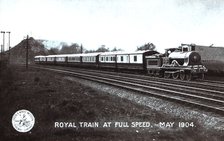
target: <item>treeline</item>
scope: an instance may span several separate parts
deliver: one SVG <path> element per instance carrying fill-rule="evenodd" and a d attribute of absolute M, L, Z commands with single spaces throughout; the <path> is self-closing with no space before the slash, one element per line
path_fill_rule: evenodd
<path fill-rule="evenodd" d="M 70 54 L 81 53 L 82 52 L 82 48 L 83 48 L 81 44 L 80 46 L 76 43 L 70 45 L 64 44 L 62 45 L 61 49 L 57 48 L 51 48 L 49 49 L 49 53 L 53 55 L 56 54 Z"/>
<path fill-rule="evenodd" d="M 123 51 L 123 50 L 119 48 L 118 50 L 115 46 L 112 50 L 104 45 L 101 45 L 98 49 L 94 50 L 88 50 L 83 47 L 81 43 L 81 45 L 79 45 L 76 43 L 73 44 L 69 45 L 66 44 L 62 45 L 61 49 L 55 48 L 51 48 L 49 51 L 49 53 L 53 55 L 56 54 L 71 54 L 86 53 L 103 52 L 110 52 L 119 51 Z M 155 50 L 156 48 L 156 46 L 152 43 L 147 43 L 139 47 L 137 47 L 136 51 L 145 50 Z"/>
<path fill-rule="evenodd" d="M 115 47 L 112 49 L 109 48 L 104 45 L 102 45 L 96 50 L 85 50 L 85 53 L 89 53 L 98 52 L 109 52 L 120 51 L 124 51 L 122 49 L 118 49 Z"/>
<path fill-rule="evenodd" d="M 75 43 L 71 45 L 63 44 L 65 45 L 62 45 L 61 49 L 55 48 L 50 48 L 49 53 L 53 55 L 60 54 L 71 54 L 86 53 L 102 52 L 118 51 L 122 51 L 122 49 L 118 49 L 115 47 L 112 49 L 109 48 L 104 45 L 102 45 L 96 50 L 89 50 L 85 49 L 82 45 L 77 45 L 79 44 Z"/>
<path fill-rule="evenodd" d="M 152 43 L 145 43 L 145 44 L 139 47 L 137 47 L 137 51 L 144 50 L 155 50 L 156 48 L 156 46 Z"/>

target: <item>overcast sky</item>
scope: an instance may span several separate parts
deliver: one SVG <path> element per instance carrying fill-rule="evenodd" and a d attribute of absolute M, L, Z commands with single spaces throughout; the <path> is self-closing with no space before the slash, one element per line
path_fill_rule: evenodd
<path fill-rule="evenodd" d="M 206 45 L 224 46 L 224 0 L 0 0 L 0 31 L 11 31 L 11 47 L 17 44 L 28 34 L 36 39 L 56 40 L 70 42 L 82 43 L 86 49 L 97 49 L 99 46 L 104 45 L 111 48 L 115 47 L 123 49 L 127 51 L 134 51 L 137 47 L 149 42 L 155 43 L 157 50 L 162 52 L 165 48 L 176 47 L 183 43 L 192 43 Z M 0 44 L 2 44 L 2 33 L 0 39 Z M 6 39 L 8 39 L 8 34 L 6 34 Z M 8 40 L 6 40 L 6 45 L 8 45 Z"/>

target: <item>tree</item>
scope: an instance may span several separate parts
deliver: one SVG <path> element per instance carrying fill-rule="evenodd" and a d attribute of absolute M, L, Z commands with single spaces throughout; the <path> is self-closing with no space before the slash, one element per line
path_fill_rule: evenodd
<path fill-rule="evenodd" d="M 117 51 L 121 51 L 123 50 L 119 48 L 118 50 L 115 46 L 111 51 L 113 52 Z"/>
<path fill-rule="evenodd" d="M 60 52 L 58 48 L 50 48 L 49 53 L 53 55 L 59 54 Z"/>
<path fill-rule="evenodd" d="M 77 43 L 73 43 L 73 44 L 69 46 L 66 44 L 63 45 L 60 51 L 61 54 L 70 54 L 81 53 L 81 49 Z"/>
<path fill-rule="evenodd" d="M 97 51 L 94 50 L 85 50 L 85 53 L 93 53 Z"/>
<path fill-rule="evenodd" d="M 156 46 L 152 43 L 147 43 L 139 47 L 137 47 L 137 51 L 142 50 L 155 50 Z"/>
<path fill-rule="evenodd" d="M 81 49 L 79 45 L 77 43 L 73 43 L 70 47 L 69 45 L 70 49 L 70 52 L 73 53 L 81 53 Z"/>
<path fill-rule="evenodd" d="M 60 54 L 66 54 L 70 53 L 70 50 L 68 45 L 66 44 L 64 45 L 63 45 L 60 51 Z"/>
<path fill-rule="evenodd" d="M 96 51 L 97 52 L 109 52 L 109 48 L 105 48 L 107 47 L 105 45 L 101 45 Z"/>

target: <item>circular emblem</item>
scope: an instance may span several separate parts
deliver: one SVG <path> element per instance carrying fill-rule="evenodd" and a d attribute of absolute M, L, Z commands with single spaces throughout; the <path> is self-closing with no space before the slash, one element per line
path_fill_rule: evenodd
<path fill-rule="evenodd" d="M 30 131 L 33 127 L 35 122 L 35 119 L 33 115 L 30 111 L 26 110 L 20 110 L 18 111 L 13 115 L 12 120 L 12 124 L 15 130 L 17 130 L 19 132 L 24 132 L 22 133 Z"/>

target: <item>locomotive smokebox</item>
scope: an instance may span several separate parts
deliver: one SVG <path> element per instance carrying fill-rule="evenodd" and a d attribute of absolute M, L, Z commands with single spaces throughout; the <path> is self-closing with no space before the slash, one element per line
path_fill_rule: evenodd
<path fill-rule="evenodd" d="M 201 65 L 200 61 L 201 63 L 201 56 L 196 52 L 191 52 L 190 56 L 189 57 L 189 62 L 191 65 L 195 65 L 193 64 L 198 65 L 200 63 Z"/>

